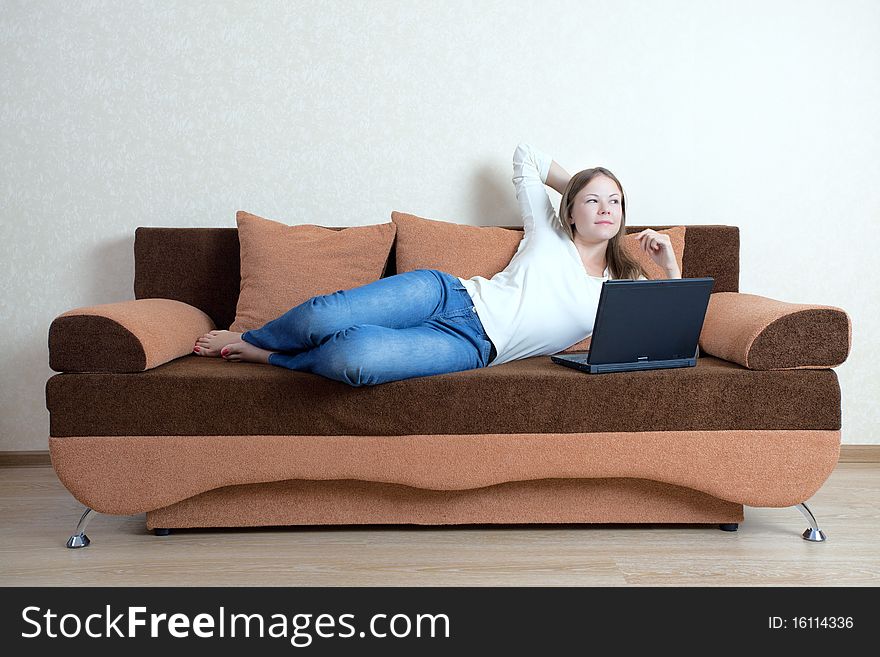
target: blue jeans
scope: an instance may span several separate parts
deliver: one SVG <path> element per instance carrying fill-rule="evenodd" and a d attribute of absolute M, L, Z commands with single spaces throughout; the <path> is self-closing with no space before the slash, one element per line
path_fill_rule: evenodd
<path fill-rule="evenodd" d="M 391 276 L 354 288 L 313 297 L 259 328 L 244 332 L 241 339 L 264 349 L 275 352 L 269 356 L 269 364 L 296 370 L 311 372 L 355 386 L 370 385 L 411 378 L 485 367 L 495 356 L 495 348 L 485 331 L 468 292 L 457 277 L 439 270 L 420 269 Z"/>

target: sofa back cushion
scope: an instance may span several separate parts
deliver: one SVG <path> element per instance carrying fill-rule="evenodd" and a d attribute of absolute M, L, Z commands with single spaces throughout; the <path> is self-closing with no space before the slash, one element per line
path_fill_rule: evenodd
<path fill-rule="evenodd" d="M 393 211 L 391 217 L 397 228 L 395 247 L 396 273 L 402 273 L 419 269 L 436 269 L 464 278 L 479 276 L 490 278 L 505 268 L 515 254 L 522 239 L 524 233 L 499 227 L 481 227 L 423 218 L 415 215 Z"/>
<path fill-rule="evenodd" d="M 360 286 L 379 279 L 384 271 L 395 234 L 395 226 L 391 223 L 352 227 L 337 231 L 311 224 L 291 226 L 239 211 L 236 216 L 240 246 L 240 289 L 235 318 L 229 330 L 241 332 L 257 328 L 311 297 Z"/>

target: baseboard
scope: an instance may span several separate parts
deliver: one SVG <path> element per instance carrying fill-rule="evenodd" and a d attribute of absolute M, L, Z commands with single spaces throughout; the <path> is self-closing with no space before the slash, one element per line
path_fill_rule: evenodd
<path fill-rule="evenodd" d="M 50 456 L 48 450 L 39 450 L 37 451 L 0 451 L 0 467 L 16 467 L 39 466 L 47 466 L 51 465 Z"/>
<path fill-rule="evenodd" d="M 841 448 L 840 462 L 857 463 L 875 463 L 880 462 L 880 445 L 842 445 Z"/>
<path fill-rule="evenodd" d="M 50 466 L 51 462 L 48 450 L 36 451 L 0 451 L 0 467 Z M 880 463 L 880 444 L 875 445 L 842 445 L 839 462 L 844 463 Z"/>

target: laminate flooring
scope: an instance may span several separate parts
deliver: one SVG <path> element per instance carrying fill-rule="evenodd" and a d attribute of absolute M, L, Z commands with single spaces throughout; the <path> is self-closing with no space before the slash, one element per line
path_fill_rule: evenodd
<path fill-rule="evenodd" d="M 85 530 L 93 542 L 88 548 L 75 550 L 64 547 L 84 508 L 61 485 L 50 467 L 0 467 L 0 585 L 11 586 L 252 586 L 731 586 L 880 586 L 880 554 L 873 529 L 880 517 L 880 463 L 841 463 L 809 504 L 828 540 L 813 544 L 800 538 L 808 523 L 794 507 L 777 509 L 745 507 L 745 519 L 737 532 L 723 532 L 715 526 L 611 525 L 477 526 L 444 527 L 390 526 L 177 530 L 162 538 L 146 531 L 144 516 L 96 516 Z"/>

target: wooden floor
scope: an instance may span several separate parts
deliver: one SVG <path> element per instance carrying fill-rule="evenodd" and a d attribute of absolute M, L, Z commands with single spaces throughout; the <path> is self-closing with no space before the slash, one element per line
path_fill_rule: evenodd
<path fill-rule="evenodd" d="M 86 530 L 93 543 L 87 549 L 70 550 L 64 546 L 84 508 L 67 493 L 49 467 L 0 467 L 0 499 L 3 520 L 0 538 L 0 585 L 122 585 L 447 586 L 572 585 L 583 586 L 676 585 L 687 586 L 816 586 L 880 586 L 880 552 L 874 531 L 880 518 L 880 463 L 841 463 L 820 491 L 808 502 L 829 540 L 818 544 L 800 539 L 807 523 L 796 509 L 745 509 L 745 520 L 737 533 L 722 532 L 715 526 L 547 526 L 422 528 L 418 527 L 288 528 L 177 531 L 163 538 L 146 532 L 144 516 L 97 516 Z"/>

